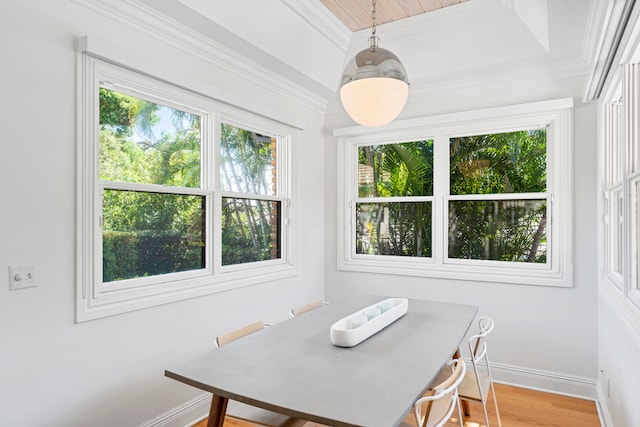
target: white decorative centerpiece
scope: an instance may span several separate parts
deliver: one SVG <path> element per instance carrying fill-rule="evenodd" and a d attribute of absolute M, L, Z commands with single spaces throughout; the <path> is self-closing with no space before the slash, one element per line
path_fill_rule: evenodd
<path fill-rule="evenodd" d="M 330 329 L 330 339 L 333 344 L 340 347 L 353 347 L 384 328 L 406 314 L 408 309 L 408 300 L 405 298 L 388 298 L 349 315 L 339 320 L 332 325 Z"/>

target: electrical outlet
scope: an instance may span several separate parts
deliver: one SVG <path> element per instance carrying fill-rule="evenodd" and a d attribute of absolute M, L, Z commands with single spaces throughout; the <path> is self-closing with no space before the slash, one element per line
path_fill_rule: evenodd
<path fill-rule="evenodd" d="M 33 266 L 9 266 L 9 284 L 10 290 L 15 290 L 33 287 L 37 287 L 38 283 L 37 278 L 37 271 L 36 267 L 32 265 Z"/>

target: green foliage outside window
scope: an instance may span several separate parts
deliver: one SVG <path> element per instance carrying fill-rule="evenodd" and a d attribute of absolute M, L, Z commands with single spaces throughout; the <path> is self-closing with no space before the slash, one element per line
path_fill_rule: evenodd
<path fill-rule="evenodd" d="M 408 256 L 427 257 L 431 256 L 432 246 L 431 202 L 406 200 L 392 203 L 364 202 L 356 203 L 356 254 L 362 254 Z M 433 192 L 433 141 L 421 141 L 404 143 L 370 146 L 362 146 L 358 148 L 359 163 L 358 196 L 362 198 L 431 196 Z"/>
<path fill-rule="evenodd" d="M 114 190 L 108 188 L 108 182 L 121 183 L 153 184 L 171 187 L 196 188 L 200 186 L 200 117 L 106 89 L 100 88 L 100 144 L 99 173 L 101 181 L 107 183 L 102 197 L 103 283 L 140 277 L 204 268 L 205 259 L 204 197 L 198 196 L 150 191 Z"/>
<path fill-rule="evenodd" d="M 100 88 L 100 133 L 99 176 L 105 187 L 102 198 L 103 282 L 108 282 L 205 268 L 206 204 L 204 196 L 184 194 L 180 189 L 201 189 L 201 163 L 212 159 L 201 159 L 201 120 L 199 116 L 107 89 Z M 222 123 L 220 149 L 220 186 L 223 191 L 237 194 L 243 197 L 224 197 L 222 205 L 222 265 L 236 264 L 281 258 L 281 201 L 262 200 L 259 195 L 276 196 L 276 139 Z M 109 188 L 119 183 L 142 185 L 143 189 Z"/>
<path fill-rule="evenodd" d="M 281 258 L 281 232 L 280 228 L 281 202 L 259 198 L 264 195 L 269 196 L 277 194 L 276 151 L 276 139 L 223 123 L 221 127 L 220 160 L 220 177 L 222 190 L 242 197 L 222 197 L 222 265 L 229 265 Z"/>
<path fill-rule="evenodd" d="M 546 230 L 547 206 L 545 197 L 546 185 L 546 129 L 533 130 L 455 138 L 450 139 L 450 195 L 499 194 L 514 194 L 513 199 L 477 200 L 453 200 L 449 202 L 449 234 L 448 257 L 453 258 L 542 263 L 546 262 Z M 541 199 L 518 199 L 518 193 L 540 193 Z"/>
<path fill-rule="evenodd" d="M 450 138 L 449 184 L 451 199 L 448 203 L 448 258 L 546 263 L 547 213 L 546 190 L 547 153 L 546 128 L 521 131 Z M 432 253 L 432 202 L 414 199 L 433 195 L 433 141 L 411 142 L 358 147 L 358 197 L 374 200 L 359 200 L 356 204 L 356 254 L 430 257 Z M 513 196 L 505 199 L 485 197 L 492 194 Z M 405 198 L 397 201 L 376 201 L 375 198 Z M 517 196 L 527 192 L 527 197 Z"/>

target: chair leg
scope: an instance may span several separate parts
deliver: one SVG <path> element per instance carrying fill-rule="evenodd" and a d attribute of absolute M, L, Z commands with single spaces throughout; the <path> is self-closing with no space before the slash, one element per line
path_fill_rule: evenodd
<path fill-rule="evenodd" d="M 496 415 L 498 423 L 498 427 L 501 427 L 501 421 L 499 412 L 498 408 L 497 399 L 493 383 L 493 381 L 491 381 L 490 387 L 493 395 L 494 405 L 496 413 Z"/>
<path fill-rule="evenodd" d="M 486 423 L 486 427 L 490 427 L 489 419 L 487 410 L 486 405 L 486 401 L 485 399 L 482 403 L 485 419 Z"/>
<path fill-rule="evenodd" d="M 459 397 L 456 397 L 457 406 L 459 421 L 460 427 L 464 427 L 463 422 L 463 415 L 461 407 L 461 401 Z"/>

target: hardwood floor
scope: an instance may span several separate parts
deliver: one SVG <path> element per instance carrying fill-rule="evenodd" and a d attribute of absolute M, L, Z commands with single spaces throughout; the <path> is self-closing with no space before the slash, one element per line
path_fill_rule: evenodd
<path fill-rule="evenodd" d="M 534 427 L 538 426 L 551 427 L 600 427 L 600 425 L 595 402 L 516 387 L 496 384 L 496 392 L 501 419 L 503 427 Z M 481 403 L 470 402 L 471 416 L 464 418 L 464 427 L 486 427 Z M 490 426 L 497 426 L 492 398 L 488 402 Z M 225 426 L 249 427 L 255 424 L 229 419 L 225 421 Z M 457 418 L 453 418 L 446 426 L 459 426 Z M 415 426 L 415 420 L 412 414 L 405 420 Z M 206 427 L 206 419 L 194 425 L 194 427 Z M 323 427 L 318 424 L 309 422 L 304 427 Z"/>

